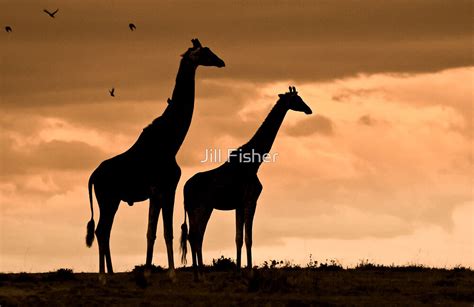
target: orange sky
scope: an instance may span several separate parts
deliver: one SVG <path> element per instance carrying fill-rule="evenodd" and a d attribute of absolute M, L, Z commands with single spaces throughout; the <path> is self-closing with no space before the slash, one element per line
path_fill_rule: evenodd
<path fill-rule="evenodd" d="M 386 4 L 379 1 L 229 1 L 179 2 L 120 1 L 67 3 L 52 0 L 39 4 L 35 1 L 0 1 L 0 25 L 11 25 L 13 33 L 0 33 L 0 78 L 0 271 L 46 271 L 66 266 L 79 271 L 97 271 L 97 244 L 90 249 L 84 245 L 85 226 L 90 216 L 86 184 L 91 171 L 103 160 L 129 149 L 144 126 L 161 114 L 172 91 L 180 56 L 190 45 L 190 38 L 198 37 L 227 63 L 224 69 L 198 68 L 195 112 L 192 125 L 177 159 L 183 170 L 175 205 L 175 262 L 178 258 L 179 226 L 183 221 L 182 186 L 195 173 L 218 165 L 200 162 L 206 148 L 233 148 L 249 140 L 281 93 L 292 83 L 314 111 L 312 116 L 289 112 L 271 151 L 279 153 L 276 163 L 262 165 L 259 175 L 264 186 L 254 221 L 254 260 L 257 265 L 271 258 L 287 259 L 305 265 L 311 253 L 315 260 L 338 259 L 344 265 L 355 265 L 361 258 L 385 264 L 419 263 L 436 266 L 474 265 L 472 122 L 473 78 L 471 13 L 470 1 L 394 1 Z M 129 270 L 145 260 L 148 203 L 138 203 L 131 207 L 121 205 L 112 230 L 111 248 L 116 270 Z M 206 233 L 204 253 L 206 263 L 222 254 L 235 258 L 233 212 L 214 212 Z M 166 265 L 161 218 L 155 250 L 155 263 Z M 49 18 L 41 10 L 60 8 L 56 19 Z M 117 96 L 112 100 L 107 91 L 115 86 Z M 135 33 L 127 29 L 130 21 L 137 25 Z"/>

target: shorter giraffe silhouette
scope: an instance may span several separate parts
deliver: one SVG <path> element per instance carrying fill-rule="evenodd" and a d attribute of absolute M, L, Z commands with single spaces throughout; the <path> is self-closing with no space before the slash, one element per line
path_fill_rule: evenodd
<path fill-rule="evenodd" d="M 253 219 L 258 199 L 263 187 L 257 175 L 258 170 L 263 160 L 259 158 L 249 160 L 240 158 L 246 154 L 252 153 L 253 157 L 261 157 L 269 152 L 279 129 L 288 110 L 292 110 L 311 114 L 312 112 L 308 105 L 299 97 L 294 87 L 290 87 L 290 91 L 279 95 L 279 99 L 251 140 L 247 143 L 231 153 L 227 162 L 212 170 L 196 174 L 187 181 L 184 187 L 184 197 L 185 219 L 182 225 L 181 246 L 182 262 L 186 264 L 187 240 L 190 242 L 194 272 L 194 280 L 199 280 L 198 275 L 202 273 L 203 262 L 202 257 L 202 246 L 205 230 L 213 209 L 222 210 L 236 210 L 236 230 L 237 268 L 240 269 L 241 263 L 241 251 L 243 243 L 243 230 L 245 225 L 245 239 L 247 254 L 247 267 L 252 269 L 252 229 Z M 189 218 L 189 235 L 186 220 L 186 213 Z"/>

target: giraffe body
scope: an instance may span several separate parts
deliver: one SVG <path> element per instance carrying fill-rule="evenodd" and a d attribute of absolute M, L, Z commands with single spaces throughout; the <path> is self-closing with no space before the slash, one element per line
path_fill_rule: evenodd
<path fill-rule="evenodd" d="M 176 187 L 181 175 L 181 170 L 176 161 L 175 157 L 183 142 L 191 123 L 194 105 L 195 85 L 195 73 L 198 65 L 224 67 L 225 63 L 206 47 L 202 47 L 198 40 L 193 39 L 193 48 L 189 48 L 181 60 L 173 93 L 163 114 L 144 129 L 135 143 L 127 151 L 101 163 L 89 178 L 89 194 L 92 217 L 87 226 L 86 244 L 91 247 L 94 237 L 94 228 L 92 187 L 94 190 L 100 210 L 100 217 L 95 233 L 98 240 L 99 250 L 99 273 L 105 273 L 105 262 L 107 266 L 107 273 L 113 273 L 110 251 L 110 235 L 114 217 L 121 201 L 127 202 L 130 206 L 139 201 L 150 200 L 148 221 L 147 240 L 146 267 L 151 267 L 158 220 L 161 209 L 163 213 L 163 220 L 164 234 L 167 250 L 169 269 L 169 276 L 174 279 L 174 262 L 172 242 L 173 236 L 173 212 Z"/>
<path fill-rule="evenodd" d="M 185 203 L 186 210 L 192 210 L 193 204 L 205 204 L 212 205 L 213 209 L 229 211 L 243 208 L 246 201 L 252 191 L 261 190 L 261 184 L 258 178 L 257 174 L 248 174 L 239 172 L 227 162 L 219 167 L 210 171 L 197 174 L 187 181 L 184 190 L 185 197 L 190 200 L 189 203 Z"/>

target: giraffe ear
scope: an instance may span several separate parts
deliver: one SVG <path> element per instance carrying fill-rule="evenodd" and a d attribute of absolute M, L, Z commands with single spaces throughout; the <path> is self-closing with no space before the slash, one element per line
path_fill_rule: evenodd
<path fill-rule="evenodd" d="M 283 98 L 284 94 L 279 94 L 277 95 L 281 98 Z"/>

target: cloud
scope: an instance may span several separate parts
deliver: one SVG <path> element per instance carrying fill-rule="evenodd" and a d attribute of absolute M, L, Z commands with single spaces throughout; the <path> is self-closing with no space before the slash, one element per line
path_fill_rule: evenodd
<path fill-rule="evenodd" d="M 286 129 L 287 134 L 294 136 L 308 136 L 316 133 L 328 136 L 333 134 L 333 122 L 328 118 L 322 115 L 316 115 L 309 119 L 305 119 L 290 127 Z"/>
<path fill-rule="evenodd" d="M 13 141 L 8 139 L 2 141 L 1 164 L 2 174 L 1 176 L 4 180 L 13 175 L 18 175 L 35 174 L 58 170 L 77 171 L 91 168 L 97 163 L 97 159 L 104 156 L 104 152 L 97 148 L 82 142 L 74 141 L 67 142 L 55 140 L 47 142 L 43 142 L 27 147 L 17 147 Z"/>
<path fill-rule="evenodd" d="M 370 74 L 391 72 L 402 73 L 433 72 L 449 68 L 473 65 L 470 48 L 470 1 L 457 1 L 447 6 L 444 1 L 421 1 L 381 3 L 372 0 L 361 3 L 350 1 L 327 2 L 302 0 L 297 4 L 289 1 L 249 3 L 205 1 L 197 5 L 190 2 L 168 2 L 159 4 L 147 1 L 138 1 L 132 9 L 125 1 L 118 1 L 111 5 L 86 1 L 79 3 L 62 3 L 58 17 L 51 21 L 42 12 L 43 6 L 33 1 L 23 1 L 21 5 L 4 4 L 0 17 L 13 25 L 15 30 L 12 34 L 0 37 L 2 48 L 1 85 L 3 108 L 17 108 L 94 103 L 110 99 L 107 90 L 113 86 L 118 90 L 115 101 L 126 100 L 141 101 L 155 99 L 164 102 L 171 92 L 181 54 L 190 46 L 190 38 L 197 36 L 227 62 L 225 69 L 199 68 L 198 79 L 230 79 L 261 83 L 289 80 L 299 83 L 331 80 L 365 73 Z M 138 29 L 132 33 L 127 27 L 132 18 Z"/>
<path fill-rule="evenodd" d="M 369 115 L 364 115 L 360 117 L 358 121 L 360 124 L 368 126 L 372 126 L 376 124 L 376 121 Z"/>
<path fill-rule="evenodd" d="M 378 93 L 383 92 L 383 89 L 374 88 L 372 89 L 365 89 L 361 88 L 363 89 L 344 89 L 340 90 L 337 94 L 333 95 L 332 98 L 335 101 L 342 102 L 347 101 L 354 97 L 361 98 L 365 97 Z"/>

